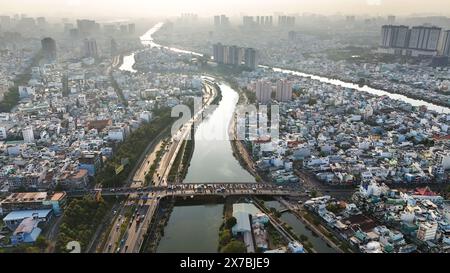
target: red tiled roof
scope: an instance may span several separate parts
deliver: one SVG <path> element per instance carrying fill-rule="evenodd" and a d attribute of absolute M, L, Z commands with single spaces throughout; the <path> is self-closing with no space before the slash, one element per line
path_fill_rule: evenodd
<path fill-rule="evenodd" d="M 415 194 L 418 195 L 429 196 L 433 196 L 437 194 L 432 191 L 431 191 L 429 187 L 425 187 L 423 188 L 416 188 L 415 190 Z"/>

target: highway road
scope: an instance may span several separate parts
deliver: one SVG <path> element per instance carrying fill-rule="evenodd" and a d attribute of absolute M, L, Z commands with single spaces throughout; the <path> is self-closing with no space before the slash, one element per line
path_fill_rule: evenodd
<path fill-rule="evenodd" d="M 202 107 L 187 123 L 183 125 L 181 129 L 171 138 L 169 146 L 160 163 L 157 173 L 160 177 L 159 181 L 155 181 L 155 186 L 167 187 L 167 179 L 176 157 L 181 147 L 183 142 L 191 132 L 192 127 L 202 116 L 203 111 L 212 103 L 218 90 L 214 90 L 213 84 L 209 80 L 203 79 L 204 87 L 204 100 L 205 102 Z M 161 193 L 150 193 L 147 200 L 145 201 L 149 208 L 142 222 L 137 226 L 131 226 L 127 232 L 128 234 L 123 251 L 126 253 L 135 253 L 140 251 L 146 233 L 154 214 L 157 209 L 159 203 L 159 199 L 163 196 Z"/>
<path fill-rule="evenodd" d="M 167 186 L 168 177 L 171 169 L 179 152 L 184 140 L 188 137 L 191 132 L 192 126 L 198 123 L 206 107 L 210 105 L 214 99 L 217 92 L 211 82 L 204 80 L 204 86 L 205 90 L 203 98 L 205 102 L 202 108 L 185 124 L 183 126 L 171 139 L 169 146 L 166 153 L 162 157 L 159 167 L 156 173 L 160 176 L 157 185 Z"/>
<path fill-rule="evenodd" d="M 164 148 L 163 145 L 164 140 L 162 140 L 158 142 L 158 143 L 155 147 L 152 152 L 148 154 L 134 176 L 133 181 L 134 187 L 140 187 L 144 186 L 145 181 L 145 177 L 149 171 L 150 168 L 154 161 L 155 161 L 157 156 L 157 152 L 162 148 Z"/>

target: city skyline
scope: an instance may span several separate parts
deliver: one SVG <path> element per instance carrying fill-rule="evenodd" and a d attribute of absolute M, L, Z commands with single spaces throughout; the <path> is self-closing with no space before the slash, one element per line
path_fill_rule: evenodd
<path fill-rule="evenodd" d="M 450 253 L 450 16 L 401 16 L 414 12 L 442 14 L 450 10 L 448 1 L 364 0 L 258 0 L 218 2 L 169 0 L 165 1 L 71 0 L 21 0 L 10 2 L 3 1 L 0 17 L 0 256 L 4 253 L 153 253 L 149 257 L 165 253 L 222 253 L 243 256 L 248 253 L 265 253 L 264 257 L 244 257 L 241 268 L 254 270 L 271 268 L 281 272 L 271 253 L 293 253 L 285 256 L 297 265 L 304 253 Z M 185 269 L 228 268 L 225 261 L 213 258 L 192 260 L 176 257 L 165 266 L 162 259 L 157 262 L 171 272 L 181 272 Z"/>
<path fill-rule="evenodd" d="M 152 1 L 143 2 L 136 0 L 125 1 L 113 0 L 96 0 L 92 1 L 82 0 L 66 0 L 62 1 L 50 0 L 39 0 L 35 1 L 27 0 L 7 1 L 1 0 L 2 14 L 13 13 L 23 13 L 33 15 L 41 15 L 52 16 L 56 14 L 66 16 L 96 16 L 109 17 L 132 16 L 175 16 L 185 12 L 197 13 L 201 16 L 211 16 L 217 13 L 226 13 L 233 16 L 250 15 L 258 13 L 279 13 L 294 14 L 311 13 L 327 15 L 341 14 L 346 15 L 350 14 L 357 15 L 383 15 L 392 14 L 401 16 L 414 15 L 450 15 L 450 2 L 443 0 L 433 0 L 427 1 L 413 0 L 406 3 L 400 0 L 344 0 L 340 1 L 332 0 L 318 0 L 314 1 L 308 0 L 283 0 L 279 1 L 269 0 L 262 1 L 252 0 L 241 1 L 233 0 L 211 4 L 211 1 L 201 0 L 190 1 L 170 0 L 159 3 Z M 277 8 L 273 9 L 275 3 Z"/>

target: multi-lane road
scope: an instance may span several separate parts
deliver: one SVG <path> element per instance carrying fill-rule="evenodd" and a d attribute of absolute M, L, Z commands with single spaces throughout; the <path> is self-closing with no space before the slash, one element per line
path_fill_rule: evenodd
<path fill-rule="evenodd" d="M 159 175 L 159 179 L 157 185 L 167 186 L 168 176 L 183 143 L 187 138 L 191 132 L 192 126 L 200 122 L 200 118 L 201 118 L 204 111 L 212 102 L 217 94 L 218 90 L 215 90 L 214 84 L 211 81 L 204 79 L 204 89 L 205 93 L 203 98 L 205 102 L 200 110 L 186 123 L 182 127 L 171 139 L 169 147 L 167 151 L 163 156 L 157 172 Z"/>
<path fill-rule="evenodd" d="M 163 191 L 146 192 L 146 198 L 137 199 L 134 204 L 138 209 L 130 219 L 125 218 L 125 213 L 126 209 L 124 205 L 114 223 L 103 250 L 103 252 L 121 252 L 130 253 L 139 252 L 143 242 L 146 233 L 154 214 L 157 210 L 160 199 L 168 194 Z M 160 142 L 146 158 L 136 172 L 134 176 L 131 188 L 142 188 L 144 185 L 145 177 L 152 163 L 156 158 L 156 152 L 162 148 L 166 150 L 162 157 L 153 180 L 155 187 L 167 187 L 167 178 L 183 142 L 191 132 L 192 127 L 202 116 L 203 111 L 212 103 L 218 90 L 215 90 L 214 84 L 210 80 L 204 79 L 204 103 L 201 109 L 186 123 L 182 126 L 176 134 L 172 136 L 167 148 Z M 120 227 L 124 224 L 124 220 L 130 222 L 124 234 Z M 136 200 L 136 192 L 130 194 L 129 200 Z M 141 197 L 145 193 L 141 191 Z M 141 212 L 141 208 L 146 208 L 142 211 Z M 189 193 L 189 195 L 193 194 L 194 192 Z"/>

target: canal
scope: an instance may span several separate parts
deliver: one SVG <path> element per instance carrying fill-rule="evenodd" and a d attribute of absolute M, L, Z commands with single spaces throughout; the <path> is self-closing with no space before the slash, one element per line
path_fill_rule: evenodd
<path fill-rule="evenodd" d="M 323 240 L 306 227 L 304 223 L 300 220 L 293 214 L 290 212 L 285 212 L 281 214 L 280 220 L 292 227 L 293 232 L 299 237 L 302 235 L 306 236 L 316 252 L 321 253 L 336 253 L 336 250 L 331 247 Z M 266 207 L 276 209 L 278 212 L 286 208 L 277 201 L 265 201 L 264 203 Z"/>
<path fill-rule="evenodd" d="M 229 136 L 229 126 L 239 98 L 238 93 L 225 83 L 219 84 L 222 98 L 218 106 L 208 115 L 206 115 L 201 123 L 197 128 L 195 134 L 195 147 L 186 178 L 184 182 L 189 183 L 230 183 L 255 182 L 255 178 L 251 175 L 242 167 L 234 156 Z"/>
<path fill-rule="evenodd" d="M 411 98 L 404 95 L 392 93 L 384 90 L 372 88 L 366 85 L 361 87 L 357 84 L 346 82 L 339 80 L 301 72 L 293 70 L 286 69 L 274 67 L 271 67 L 260 65 L 260 67 L 271 69 L 278 72 L 295 75 L 301 77 L 306 77 L 326 83 L 351 89 L 362 92 L 366 92 L 378 96 L 387 96 L 392 99 L 399 100 L 410 104 L 413 106 L 426 106 L 428 109 L 433 110 L 439 113 L 450 113 L 450 108 L 438 105 L 421 100 Z M 175 52 L 195 55 L 198 56 L 203 56 L 203 54 L 191 51 L 170 47 L 165 47 L 158 44 L 153 41 L 152 35 L 162 27 L 164 23 L 158 23 L 147 32 L 141 38 L 142 43 L 147 46 L 156 47 L 163 47 L 171 50 Z"/>
<path fill-rule="evenodd" d="M 240 165 L 233 155 L 228 133 L 230 122 L 238 100 L 238 93 L 225 83 L 219 85 L 223 96 L 218 107 L 204 119 L 197 129 L 195 135 L 195 149 L 185 182 L 189 183 L 196 182 L 204 183 L 225 182 L 229 183 L 236 182 L 255 182 L 254 178 L 244 169 Z M 156 252 L 217 252 L 219 228 L 222 222 L 223 204 L 210 204 L 206 205 L 176 205 L 170 217 L 162 238 Z M 442 113 L 450 113 L 450 108 L 439 106 L 434 104 L 381 90 L 371 88 L 366 86 L 362 87 L 354 84 L 280 68 L 271 68 L 275 71 L 305 77 L 309 77 L 315 80 L 364 92 L 379 96 L 388 96 L 393 99 L 404 101 L 414 106 L 420 106 L 425 105 L 429 109 Z M 280 219 L 293 228 L 293 230 L 298 236 L 305 235 L 316 251 L 322 253 L 331 253 L 335 251 L 309 229 L 289 211 L 282 214 Z M 163 23 L 158 23 L 140 38 L 143 46 L 156 47 L 162 47 L 176 52 L 202 56 L 202 54 L 185 50 L 158 45 L 153 40 L 152 35 L 162 27 Z M 135 62 L 134 53 L 124 57 L 123 63 L 120 69 L 132 72 L 137 72 L 132 68 Z M 267 201 L 265 206 L 281 209 L 282 205 L 276 201 Z"/>
<path fill-rule="evenodd" d="M 167 225 L 164 230 L 164 235 L 161 239 L 157 248 L 157 253 L 217 253 L 219 237 L 219 229 L 222 222 L 223 204 L 208 204 L 206 205 L 179 205 L 175 206 L 171 214 Z"/>

